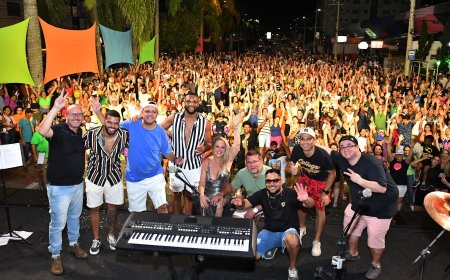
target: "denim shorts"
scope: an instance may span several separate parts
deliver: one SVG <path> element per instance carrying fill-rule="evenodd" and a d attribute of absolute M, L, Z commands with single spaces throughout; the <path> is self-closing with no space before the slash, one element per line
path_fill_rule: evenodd
<path fill-rule="evenodd" d="M 280 246 L 284 252 L 286 245 L 284 241 L 288 233 L 292 232 L 301 240 L 299 236 L 298 229 L 290 228 L 283 232 L 272 232 L 265 229 L 261 230 L 258 234 L 257 239 L 257 247 L 256 252 L 264 258 L 266 252 L 274 248 L 280 248 Z"/>

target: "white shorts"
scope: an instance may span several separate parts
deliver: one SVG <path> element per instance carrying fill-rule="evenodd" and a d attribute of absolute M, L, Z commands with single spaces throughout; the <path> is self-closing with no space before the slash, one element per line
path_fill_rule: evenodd
<path fill-rule="evenodd" d="M 107 179 L 104 186 L 99 186 L 93 183 L 87 179 L 85 179 L 86 189 L 87 206 L 90 208 L 94 208 L 98 207 L 102 205 L 104 201 L 109 204 L 116 205 L 120 205 L 124 203 L 124 194 L 123 185 L 122 181 L 113 186 L 112 187 Z"/>
<path fill-rule="evenodd" d="M 405 185 L 397 185 L 397 187 L 399 191 L 399 198 L 403 198 L 405 195 L 407 190 L 407 186 Z"/>
<path fill-rule="evenodd" d="M 198 192 L 198 187 L 200 179 L 201 169 L 201 167 L 200 167 L 196 169 L 192 169 L 190 170 L 177 167 L 180 172 L 179 171 L 178 175 L 192 185 Z M 169 173 L 170 183 L 170 189 L 174 192 L 181 192 L 184 190 L 186 190 L 192 193 L 193 192 L 190 187 L 186 186 L 185 187 L 185 183 L 175 176 L 175 173 Z M 173 163 L 169 161 L 169 166 L 173 165 Z"/>
<path fill-rule="evenodd" d="M 152 177 L 142 180 L 138 182 L 131 182 L 127 181 L 127 191 L 129 204 L 129 208 L 128 208 L 130 212 L 141 212 L 147 210 L 146 204 L 147 194 L 149 195 L 152 201 L 155 208 L 156 209 L 165 204 L 167 204 L 165 188 L 166 182 L 163 174 L 159 174 Z"/>
<path fill-rule="evenodd" d="M 258 135 L 258 139 L 259 145 L 260 148 L 267 147 L 267 148 L 270 147 L 270 135 Z"/>

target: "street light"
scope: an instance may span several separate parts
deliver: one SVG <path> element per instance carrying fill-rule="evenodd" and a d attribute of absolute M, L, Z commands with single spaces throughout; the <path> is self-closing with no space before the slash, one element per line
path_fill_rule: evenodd
<path fill-rule="evenodd" d="M 303 21 L 303 50 L 305 50 L 305 37 L 306 31 L 305 33 L 306 26 L 305 21 L 306 23 L 306 17 L 304 16 L 302 17 Z"/>
<path fill-rule="evenodd" d="M 318 12 L 322 11 L 319 7 L 317 10 L 316 8 L 315 19 L 314 31 L 313 44 L 313 51 L 314 55 L 316 53 L 316 49 L 315 45 L 316 41 L 316 36 L 317 22 Z"/>
<path fill-rule="evenodd" d="M 435 75 L 435 82 L 437 85 L 437 80 L 439 71 L 439 67 L 441 63 L 441 62 L 440 60 L 436 60 L 436 65 L 437 67 Z"/>

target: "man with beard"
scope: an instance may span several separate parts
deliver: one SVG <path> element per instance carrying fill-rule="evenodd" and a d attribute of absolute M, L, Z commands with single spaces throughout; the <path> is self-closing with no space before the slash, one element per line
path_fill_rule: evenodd
<path fill-rule="evenodd" d="M 280 171 L 276 169 L 268 169 L 265 174 L 265 188 L 258 191 L 253 194 L 246 199 L 242 199 L 242 197 L 236 197 L 232 199 L 232 203 L 239 209 L 249 208 L 255 206 L 261 207 L 264 214 L 265 220 L 264 228 L 259 232 L 257 237 L 258 241 L 256 251 L 256 259 L 266 258 L 266 253 L 272 249 L 280 247 L 287 250 L 289 257 L 288 279 L 294 280 L 299 278 L 296 266 L 301 244 L 298 230 L 298 207 L 300 207 L 300 202 L 308 198 L 305 189 L 296 184 L 295 189 L 282 188 Z"/>
<path fill-rule="evenodd" d="M 62 247 L 62 232 L 67 223 L 67 231 L 69 242 L 69 251 L 79 259 L 86 259 L 89 255 L 78 245 L 78 239 L 80 235 L 80 216 L 82 212 L 83 198 L 83 178 L 85 163 L 85 152 L 80 125 L 83 119 L 83 114 L 81 108 L 76 105 L 72 105 L 67 108 L 66 118 L 66 122 L 57 125 L 53 125 L 53 121 L 57 115 L 65 106 L 65 100 L 68 94 L 63 92 L 56 99 L 53 107 L 41 123 L 38 131 L 44 137 L 48 139 L 49 145 L 49 153 L 47 173 L 47 191 L 49 202 L 50 223 L 49 226 L 49 245 L 48 250 L 52 254 L 51 271 L 54 275 L 60 275 L 64 272 L 60 254 Z"/>
<path fill-rule="evenodd" d="M 199 99 L 198 95 L 192 92 L 188 92 L 185 96 L 185 104 L 184 111 L 173 114 L 169 116 L 161 123 L 161 127 L 167 130 L 172 126 L 171 135 L 171 142 L 174 153 L 177 158 L 176 164 L 188 183 L 197 189 L 199 183 L 201 171 L 202 154 L 211 148 L 211 124 L 202 115 L 197 112 L 199 105 Z M 181 214 L 181 197 L 184 196 L 184 215 L 191 215 L 193 207 L 193 199 L 192 194 L 198 191 L 185 186 L 185 183 L 176 177 L 174 173 L 170 173 L 170 178 L 171 182 L 170 187 L 174 194 L 172 209 L 173 214 Z"/>
<path fill-rule="evenodd" d="M 124 196 L 120 156 L 128 145 L 129 137 L 128 131 L 119 128 L 120 118 L 120 114 L 114 110 L 110 110 L 106 112 L 105 121 L 105 125 L 94 128 L 88 131 L 84 137 L 85 149 L 90 150 L 85 181 L 86 187 L 87 206 L 90 208 L 90 217 L 93 235 L 92 245 L 90 249 L 90 255 L 98 255 L 101 245 L 99 234 L 100 206 L 104 203 L 104 199 L 107 204 L 107 216 L 108 232 L 107 241 L 111 250 L 115 250 L 116 239 L 115 236 L 115 230 L 117 214 L 117 205 L 123 204 L 124 200 Z"/>
<path fill-rule="evenodd" d="M 139 120 L 127 120 L 120 123 L 120 126 L 128 130 L 130 136 L 126 172 L 127 192 L 130 212 L 141 212 L 146 210 L 146 203 L 147 195 L 149 195 L 158 213 L 168 213 L 165 188 L 166 184 L 164 173 L 161 163 L 163 156 L 171 161 L 175 161 L 175 157 L 170 147 L 169 141 L 165 132 L 156 122 L 158 111 L 156 102 L 150 101 L 143 105 Z M 105 120 L 102 114 L 98 101 L 93 102 L 94 111 L 103 125 Z"/>
<path fill-rule="evenodd" d="M 299 131 L 300 139 L 299 144 L 295 145 L 292 152 L 291 161 L 286 168 L 288 172 L 290 171 L 292 175 L 297 175 L 298 169 L 294 164 L 299 163 L 301 173 L 299 174 L 298 183 L 302 186 L 306 187 L 309 197 L 303 204 L 304 207 L 316 209 L 315 234 L 311 253 L 313 257 L 317 257 L 321 255 L 321 246 L 320 239 L 324 228 L 326 217 L 325 208 L 330 202 L 330 191 L 334 183 L 336 173 L 330 157 L 322 148 L 315 147 L 316 137 L 314 130 L 311 128 L 304 128 Z M 302 207 L 300 210 L 300 237 L 306 234 L 306 211 Z"/>

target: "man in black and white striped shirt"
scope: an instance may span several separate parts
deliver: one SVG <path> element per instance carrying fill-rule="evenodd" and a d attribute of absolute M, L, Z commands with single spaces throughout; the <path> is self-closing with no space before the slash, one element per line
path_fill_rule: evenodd
<path fill-rule="evenodd" d="M 108 235 L 107 240 L 111 250 L 115 250 L 115 246 L 116 240 L 115 235 L 115 231 L 117 211 L 117 206 L 123 204 L 124 200 L 124 192 L 121 167 L 120 156 L 128 145 L 129 141 L 129 135 L 128 131 L 119 128 L 120 119 L 120 114 L 114 110 L 110 110 L 106 113 L 104 125 L 90 130 L 83 136 L 85 148 L 90 151 L 85 181 L 86 185 L 86 189 L 87 205 L 90 209 L 90 217 L 93 234 L 93 241 L 90 250 L 90 255 L 97 255 L 100 249 L 99 226 L 100 215 L 99 210 L 104 201 L 107 203 L 107 213 Z"/>
<path fill-rule="evenodd" d="M 160 125 L 166 130 L 172 127 L 171 140 L 172 148 L 177 159 L 183 159 L 182 164 L 177 167 L 188 182 L 197 189 L 199 184 L 202 158 L 203 153 L 211 148 L 211 124 L 202 115 L 197 112 L 199 105 L 199 98 L 196 93 L 188 92 L 185 96 L 185 102 L 184 111 L 168 116 Z M 171 189 L 174 193 L 174 199 L 172 207 L 172 212 L 176 214 L 181 213 L 181 196 L 184 196 L 184 215 L 191 215 L 193 203 L 192 198 L 192 193 L 198 191 L 198 189 L 193 190 L 185 186 L 184 182 L 175 177 L 175 174 L 171 173 Z"/>

